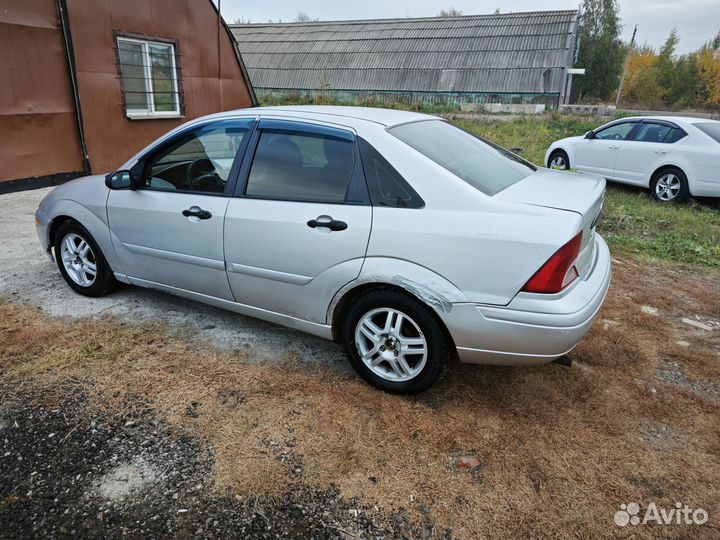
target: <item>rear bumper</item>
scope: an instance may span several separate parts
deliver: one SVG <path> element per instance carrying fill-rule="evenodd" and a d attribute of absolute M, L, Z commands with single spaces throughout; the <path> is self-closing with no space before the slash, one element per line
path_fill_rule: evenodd
<path fill-rule="evenodd" d="M 467 303 L 453 304 L 453 310 L 441 315 L 454 340 L 460 359 L 465 362 L 501 365 L 531 365 L 549 362 L 569 352 L 589 330 L 598 315 L 608 291 L 611 279 L 611 256 L 606 243 L 599 235 L 595 235 L 595 256 L 584 276 L 568 290 L 555 295 L 520 293 L 506 306 L 501 307 Z"/>

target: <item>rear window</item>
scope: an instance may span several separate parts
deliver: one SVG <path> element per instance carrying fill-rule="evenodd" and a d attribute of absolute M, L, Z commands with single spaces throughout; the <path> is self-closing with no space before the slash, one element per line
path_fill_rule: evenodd
<path fill-rule="evenodd" d="M 527 177 L 538 168 L 518 156 L 488 141 L 481 139 L 443 121 L 437 120 L 430 120 L 399 125 L 388 130 L 391 134 L 487 195 L 493 195 Z"/>
<path fill-rule="evenodd" d="M 706 123 L 695 123 L 695 128 L 696 127 L 715 140 L 715 141 L 720 143 L 720 122 L 710 122 Z"/>

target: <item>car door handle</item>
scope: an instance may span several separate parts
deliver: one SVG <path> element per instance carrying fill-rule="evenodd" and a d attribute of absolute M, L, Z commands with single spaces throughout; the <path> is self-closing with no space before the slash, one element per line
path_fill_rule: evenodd
<path fill-rule="evenodd" d="M 315 228 L 321 227 L 322 228 L 328 228 L 333 231 L 341 231 L 347 229 L 348 227 L 347 223 L 343 222 L 344 221 L 335 220 L 330 216 L 322 215 L 324 216 L 318 216 L 318 218 L 311 220 L 307 222 L 308 227 Z"/>
<path fill-rule="evenodd" d="M 667 150 L 660 149 L 656 149 L 653 151 L 657 154 L 666 154 L 667 152 Z"/>
<path fill-rule="evenodd" d="M 182 211 L 182 215 L 186 217 L 196 217 L 202 220 L 209 219 L 212 217 L 212 213 L 210 211 L 204 210 L 197 206 L 193 206 L 190 208 Z"/>
<path fill-rule="evenodd" d="M 611 150 L 616 150 L 620 147 L 618 146 L 609 146 L 608 148 Z"/>

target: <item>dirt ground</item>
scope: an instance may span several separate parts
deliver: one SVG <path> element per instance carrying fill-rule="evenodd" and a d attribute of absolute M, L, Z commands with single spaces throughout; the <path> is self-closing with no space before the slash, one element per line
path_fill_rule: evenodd
<path fill-rule="evenodd" d="M 155 293 L 127 288 L 99 301 L 74 295 L 38 249 L 31 218 L 41 191 L 0 196 L 0 220 L 5 236 L 0 264 L 0 537 L 141 537 L 145 536 L 279 538 L 718 538 L 720 532 L 720 273 L 681 265 L 659 264 L 616 255 L 613 286 L 598 323 L 573 353 L 574 367 L 501 368 L 454 365 L 438 388 L 414 398 L 385 395 L 366 386 L 350 372 L 337 346 L 274 326 Z M 705 525 L 615 525 L 613 518 L 621 505 L 672 507 L 677 501 L 709 512 Z"/>

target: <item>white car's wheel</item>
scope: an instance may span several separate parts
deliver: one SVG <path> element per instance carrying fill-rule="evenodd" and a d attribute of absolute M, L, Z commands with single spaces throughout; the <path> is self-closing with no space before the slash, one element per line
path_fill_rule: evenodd
<path fill-rule="evenodd" d="M 570 168 L 570 164 L 568 156 L 566 152 L 562 150 L 556 150 L 551 153 L 548 159 L 548 168 L 558 170 L 567 170 Z"/>
<path fill-rule="evenodd" d="M 651 195 L 656 200 L 663 203 L 681 203 L 686 201 L 690 195 L 687 178 L 682 170 L 675 168 L 668 168 L 660 171 L 655 174 L 650 184 Z"/>

